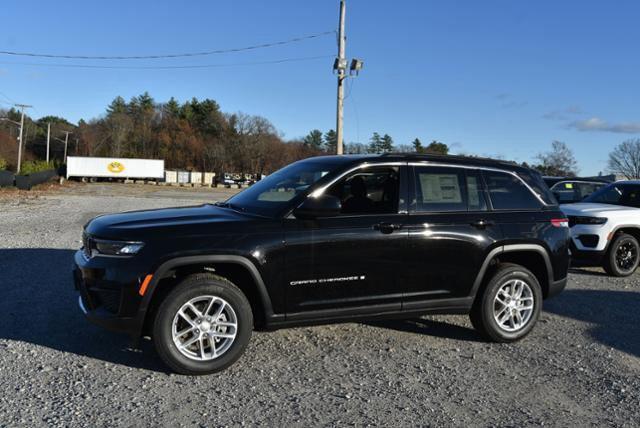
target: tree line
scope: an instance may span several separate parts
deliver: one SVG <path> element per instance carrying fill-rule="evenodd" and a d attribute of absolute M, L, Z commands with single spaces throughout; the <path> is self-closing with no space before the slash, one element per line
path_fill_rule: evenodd
<path fill-rule="evenodd" d="M 107 107 L 104 115 L 87 121 L 82 120 L 76 125 L 59 116 L 48 116 L 35 120 L 25 115 L 23 161 L 46 159 L 47 124 L 51 126 L 51 158 L 61 164 L 64 154 L 63 136 L 66 131 L 71 132 L 68 150 L 69 155 L 90 156 L 150 158 L 165 159 L 166 169 L 181 169 L 206 171 L 267 174 L 294 161 L 313 156 L 336 153 L 337 138 L 335 130 L 322 131 L 315 128 L 302 138 L 285 140 L 281 132 L 265 117 L 240 113 L 223 113 L 216 101 L 209 99 L 199 100 L 195 98 L 181 103 L 173 98 L 166 102 L 157 102 L 146 92 L 127 101 L 117 96 Z M 447 155 L 451 150 L 447 144 L 434 140 L 425 145 L 417 138 L 408 144 L 397 144 L 389 134 L 374 132 L 367 143 L 346 143 L 344 149 L 346 154 L 357 154 L 395 152 L 415 152 Z M 545 175 L 558 176 L 575 176 L 578 172 L 577 162 L 573 153 L 565 143 L 553 141 L 551 151 L 538 154 L 535 158 L 537 162 L 530 166 Z M 640 178 L 640 139 L 624 141 L 609 156 L 608 171 L 629 178 Z M 16 165 L 18 128 L 13 122 L 20 122 L 20 112 L 14 109 L 0 111 L 0 118 L 9 119 L 0 123 L 0 168 L 13 169 Z"/>
<path fill-rule="evenodd" d="M 336 131 L 313 130 L 305 137 L 287 141 L 272 123 L 264 117 L 242 113 L 223 113 L 216 101 L 209 99 L 199 100 L 194 98 L 181 104 L 173 98 L 164 103 L 156 102 L 147 92 L 128 101 L 118 96 L 108 105 L 103 116 L 87 121 L 81 119 L 76 126 L 60 116 L 48 116 L 35 120 L 25 116 L 23 161 L 46 158 L 47 125 L 51 124 L 51 159 L 61 162 L 64 156 L 63 136 L 66 131 L 71 132 L 68 144 L 68 155 L 165 159 L 166 169 L 178 169 L 266 174 L 296 160 L 324 154 L 335 154 L 337 142 Z M 417 138 L 412 146 L 394 146 L 393 138 L 387 134 L 374 133 L 369 144 L 347 143 L 345 153 L 380 153 L 399 150 L 432 153 L 449 151 L 445 144 L 434 142 L 424 147 Z M 20 112 L 12 109 L 0 111 L 0 116 L 11 120 L 0 122 L 0 156 L 6 167 L 14 168 L 17 158 L 17 145 L 18 127 L 11 123 L 20 121 Z"/>

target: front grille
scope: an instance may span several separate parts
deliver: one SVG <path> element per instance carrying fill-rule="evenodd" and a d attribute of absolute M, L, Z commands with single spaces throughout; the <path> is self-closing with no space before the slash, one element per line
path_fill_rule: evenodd
<path fill-rule="evenodd" d="M 121 294 L 118 290 L 100 289 L 89 289 L 89 293 L 92 301 L 96 307 L 102 307 L 106 310 L 110 312 L 115 314 L 119 312 L 120 306 Z"/>
<path fill-rule="evenodd" d="M 575 216 L 568 216 L 569 223 L 569 227 L 574 227 L 577 223 L 577 217 Z"/>

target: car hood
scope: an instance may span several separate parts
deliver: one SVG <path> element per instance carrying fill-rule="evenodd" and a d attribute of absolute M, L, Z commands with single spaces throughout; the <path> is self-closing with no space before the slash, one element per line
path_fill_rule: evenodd
<path fill-rule="evenodd" d="M 86 232 L 97 237 L 107 239 L 120 239 L 133 240 L 151 236 L 158 237 L 170 235 L 174 232 L 182 234 L 204 234 L 213 233 L 214 229 L 219 231 L 222 224 L 227 225 L 249 220 L 254 217 L 226 208 L 207 204 L 199 206 L 172 208 L 126 212 L 99 216 L 90 221 L 85 227 Z M 153 235 L 153 231 L 163 235 Z"/>
<path fill-rule="evenodd" d="M 598 214 L 620 212 L 620 213 L 632 211 L 638 211 L 638 208 L 608 204 L 592 203 L 578 203 L 574 204 L 560 205 L 561 210 L 567 215 L 573 215 L 577 216 L 584 215 L 590 215 L 594 216 Z"/>

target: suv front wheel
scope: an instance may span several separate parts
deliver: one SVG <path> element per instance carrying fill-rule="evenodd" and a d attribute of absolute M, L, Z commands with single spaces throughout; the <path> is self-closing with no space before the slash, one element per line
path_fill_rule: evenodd
<path fill-rule="evenodd" d="M 634 273 L 640 262 L 640 246 L 637 239 L 633 236 L 625 233 L 618 234 L 610 245 L 605 259 L 604 268 L 608 275 L 619 277 L 627 277 Z"/>
<path fill-rule="evenodd" d="M 528 270 L 521 266 L 513 264 L 502 264 L 489 281 L 481 296 L 477 298 L 470 315 L 471 321 L 475 329 L 486 339 L 497 342 L 512 342 L 521 339 L 531 331 L 538 319 L 541 309 L 543 297 L 540 285 L 536 277 Z"/>
<path fill-rule="evenodd" d="M 169 293 L 160 306 L 155 318 L 153 328 L 153 338 L 156 349 L 162 360 L 171 368 L 180 374 L 199 375 L 208 374 L 220 371 L 234 363 L 243 353 L 249 341 L 253 328 L 253 318 L 250 304 L 244 294 L 233 284 L 224 278 L 210 274 L 197 274 L 186 278 Z"/>

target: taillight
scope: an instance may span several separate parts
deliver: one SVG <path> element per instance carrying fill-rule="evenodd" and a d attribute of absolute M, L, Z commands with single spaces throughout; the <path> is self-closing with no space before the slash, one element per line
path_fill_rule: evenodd
<path fill-rule="evenodd" d="M 565 218 L 561 219 L 552 219 L 551 222 L 552 226 L 560 228 L 568 228 L 569 226 L 569 220 Z"/>

